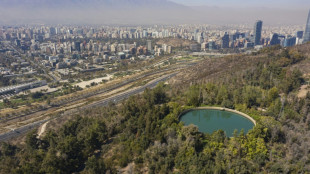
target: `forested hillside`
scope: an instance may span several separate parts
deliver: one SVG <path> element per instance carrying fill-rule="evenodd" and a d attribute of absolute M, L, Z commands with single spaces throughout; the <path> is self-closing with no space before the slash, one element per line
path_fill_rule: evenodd
<path fill-rule="evenodd" d="M 300 87 L 307 82 L 310 67 L 306 67 L 310 61 L 310 45 L 303 45 L 289 49 L 278 47 L 267 48 L 251 55 L 239 55 L 216 59 L 209 59 L 194 67 L 183 72 L 173 79 L 166 85 L 162 83 L 152 90 L 146 90 L 143 94 L 132 97 L 118 105 L 111 104 L 107 107 L 88 110 L 63 123 L 60 129 L 49 128 L 46 134 L 38 138 L 36 129 L 25 137 L 25 143 L 12 144 L 2 143 L 0 157 L 0 173 L 116 173 L 126 171 L 136 173 L 236 173 L 305 173 L 310 172 L 310 92 L 303 98 L 296 97 Z M 181 112 L 189 108 L 206 105 L 211 106 L 220 106 L 234 109 L 247 113 L 257 121 L 257 125 L 247 135 L 243 131 L 235 132 L 234 137 L 228 138 L 222 130 L 209 134 L 200 133 L 196 126 L 185 126 L 177 120 Z"/>

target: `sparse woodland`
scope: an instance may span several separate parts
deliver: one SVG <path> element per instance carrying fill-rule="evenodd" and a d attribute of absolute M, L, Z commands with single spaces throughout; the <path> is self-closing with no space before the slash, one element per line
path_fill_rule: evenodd
<path fill-rule="evenodd" d="M 67 121 L 57 130 L 49 129 L 43 137 L 38 138 L 35 130 L 27 134 L 25 143 L 15 145 L 6 143 L 1 143 L 0 164 L 0 173 L 117 173 L 124 170 L 135 173 L 219 173 L 306 173 L 310 172 L 310 93 L 304 98 L 297 98 L 296 94 L 303 83 L 308 80 L 303 70 L 297 67 L 310 61 L 309 52 L 310 45 L 303 45 L 289 49 L 274 47 L 264 49 L 257 53 L 250 55 L 239 55 L 216 59 L 209 59 L 198 65 L 183 72 L 178 76 L 170 80 L 170 84 L 166 85 L 162 83 L 152 90 L 146 90 L 143 94 L 132 97 L 118 105 L 111 104 L 107 107 L 88 110 Z M 256 127 L 247 134 L 242 131 L 235 132 L 234 137 L 229 138 L 220 130 L 210 134 L 201 134 L 195 126 L 184 126 L 178 120 L 179 114 L 186 109 L 202 105 L 219 106 L 236 109 L 252 116 L 258 123 Z"/>

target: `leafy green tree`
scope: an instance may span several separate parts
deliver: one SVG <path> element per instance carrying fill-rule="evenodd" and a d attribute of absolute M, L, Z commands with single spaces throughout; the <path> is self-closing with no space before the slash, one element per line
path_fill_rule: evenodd
<path fill-rule="evenodd" d="M 34 130 L 30 132 L 29 132 L 26 137 L 26 143 L 27 147 L 31 148 L 32 149 L 37 149 L 39 144 L 39 140 L 38 140 L 36 131 L 38 130 Z"/>
<path fill-rule="evenodd" d="M 214 84 L 212 83 L 207 83 L 206 85 L 205 92 L 206 94 L 204 96 L 204 103 L 208 105 L 214 105 L 216 103 L 216 99 L 218 91 L 218 87 Z"/>
<path fill-rule="evenodd" d="M 106 172 L 105 164 L 104 163 L 103 159 L 97 159 L 94 155 L 90 157 L 89 157 L 87 161 L 86 162 L 86 166 L 85 164 L 86 172 L 84 173 L 95 174 L 105 174 Z"/>
<path fill-rule="evenodd" d="M 201 105 L 203 100 L 202 92 L 198 85 L 192 85 L 187 92 L 187 104 L 191 106 L 196 106 L 196 107 Z"/>
<path fill-rule="evenodd" d="M 275 87 L 271 88 L 268 92 L 268 99 L 269 105 L 276 99 L 279 97 L 279 93 L 277 88 Z"/>
<path fill-rule="evenodd" d="M 228 95 L 228 91 L 226 87 L 225 86 L 221 86 L 221 88 L 220 88 L 218 93 L 216 99 L 217 104 L 222 104 L 226 99 L 227 101 L 229 96 Z"/>
<path fill-rule="evenodd" d="M 17 147 L 7 143 L 3 142 L 2 144 L 1 142 L 1 147 L 0 156 L 14 156 L 16 154 L 17 148 Z"/>
<path fill-rule="evenodd" d="M 247 106 L 249 108 L 255 106 L 259 106 L 261 102 L 261 98 L 262 94 L 261 90 L 257 87 L 250 86 L 246 86 L 243 90 L 243 98 L 244 102 Z"/>

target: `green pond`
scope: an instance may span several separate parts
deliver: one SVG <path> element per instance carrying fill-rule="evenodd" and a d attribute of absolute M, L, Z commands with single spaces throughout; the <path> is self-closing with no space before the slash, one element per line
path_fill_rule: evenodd
<path fill-rule="evenodd" d="M 200 132 L 207 133 L 213 133 L 213 132 L 221 129 L 222 130 L 226 133 L 226 136 L 231 137 L 233 136 L 233 132 L 237 129 L 239 133 L 241 129 L 244 129 L 245 134 L 246 133 L 254 127 L 254 123 L 248 119 L 238 114 L 231 112 L 219 110 L 208 109 L 204 109 L 202 110 L 193 110 L 186 113 L 180 117 L 180 121 L 184 122 L 185 126 L 192 124 L 197 126 Z"/>

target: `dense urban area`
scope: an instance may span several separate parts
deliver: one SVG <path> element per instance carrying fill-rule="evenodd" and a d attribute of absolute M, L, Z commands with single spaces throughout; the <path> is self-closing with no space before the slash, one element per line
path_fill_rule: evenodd
<path fill-rule="evenodd" d="M 26 89 L 45 86 L 49 83 L 51 87 L 57 87 L 57 83 L 67 80 L 72 84 L 76 81 L 85 81 L 85 79 L 91 80 L 91 77 L 84 77 L 83 73 L 95 72 L 108 78 L 114 73 L 126 70 L 138 62 L 146 61 L 167 55 L 186 55 L 191 54 L 197 56 L 204 56 L 210 54 L 230 54 L 243 52 L 250 53 L 268 46 L 279 45 L 286 47 L 297 45 L 303 43 L 303 31 L 301 31 L 302 26 L 272 27 L 266 27 L 262 29 L 263 22 L 258 20 L 255 24 L 254 30 L 248 26 L 224 26 L 204 25 L 192 26 L 188 25 L 176 26 L 126 27 L 116 27 L 106 26 L 102 27 L 46 26 L 33 26 L 4 27 L 0 30 L 1 42 L 1 47 L 0 51 L 2 56 L 0 69 L 3 79 L 1 93 L 2 97 L 8 96 L 12 93 L 19 93 Z M 44 88 L 44 90 L 53 91 L 51 88 Z"/>

